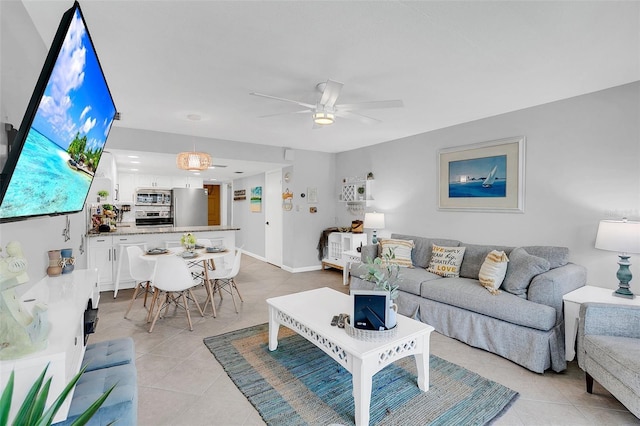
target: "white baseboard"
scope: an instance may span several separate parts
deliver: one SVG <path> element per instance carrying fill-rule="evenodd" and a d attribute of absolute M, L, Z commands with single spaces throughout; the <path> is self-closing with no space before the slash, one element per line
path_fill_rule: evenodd
<path fill-rule="evenodd" d="M 293 268 L 289 266 L 285 265 L 280 266 L 282 270 L 292 273 L 308 272 L 312 271 L 321 270 L 323 265 L 315 265 L 298 268 Z M 247 251 L 242 249 L 243 254 L 245 254 L 258 260 L 262 261 L 266 263 L 267 262 L 266 258 Z"/>

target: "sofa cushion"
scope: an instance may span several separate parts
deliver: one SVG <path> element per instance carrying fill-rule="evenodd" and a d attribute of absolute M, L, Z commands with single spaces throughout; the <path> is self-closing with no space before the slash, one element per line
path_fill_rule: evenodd
<path fill-rule="evenodd" d="M 429 238 L 408 235 L 400 234 L 392 234 L 391 238 L 395 239 L 414 240 L 414 248 L 412 252 L 412 263 L 415 267 L 426 268 L 428 267 L 432 252 L 432 244 L 449 247 L 456 247 L 460 246 L 460 242 L 456 240 Z"/>
<path fill-rule="evenodd" d="M 425 269 L 421 268 L 403 268 L 399 273 L 399 279 L 396 283 L 398 286 L 399 290 L 420 296 L 421 292 L 421 287 L 423 282 L 433 280 L 442 279 L 443 277 L 429 272 Z"/>
<path fill-rule="evenodd" d="M 640 351 L 640 340 L 635 338 L 615 336 L 595 335 L 585 335 L 583 343 L 585 353 L 613 376 L 630 388 L 640 392 L 640 359 L 637 358 Z M 600 383 L 606 388 L 608 383 Z"/>
<path fill-rule="evenodd" d="M 566 247 L 542 246 L 523 246 L 527 253 L 548 260 L 550 265 L 550 269 L 554 269 L 558 267 L 566 265 L 569 261 L 569 249 Z"/>
<path fill-rule="evenodd" d="M 509 260 L 506 254 L 502 251 L 493 250 L 486 256 L 485 260 L 480 269 L 479 276 L 479 281 L 482 286 L 487 289 L 490 293 L 495 295 L 501 293 L 498 289 L 501 285 L 504 279 Z"/>
<path fill-rule="evenodd" d="M 133 339 L 129 337 L 123 338 L 89 344 L 86 348 L 83 363 L 86 367 L 87 372 L 103 368 L 107 368 L 119 365 L 134 363 L 135 352 Z"/>
<path fill-rule="evenodd" d="M 532 278 L 541 273 L 548 271 L 550 267 L 549 261 L 540 257 L 529 254 L 525 249 L 520 247 L 512 250 L 509 256 L 510 261 L 508 265 L 506 275 L 501 287 L 508 292 L 522 298 L 526 298 L 527 289 Z"/>
<path fill-rule="evenodd" d="M 459 271 L 465 251 L 465 247 L 445 247 L 433 244 L 432 253 L 427 270 L 432 273 L 445 277 L 458 277 L 460 272 Z"/>
<path fill-rule="evenodd" d="M 464 258 L 460 270 L 460 277 L 478 279 L 479 275 L 480 269 L 486 258 L 489 253 L 494 250 L 503 251 L 508 255 L 512 248 L 513 247 L 470 244 L 462 242 L 460 245 L 466 247 Z"/>
<path fill-rule="evenodd" d="M 394 264 L 403 267 L 413 267 L 411 256 L 411 254 L 414 244 L 412 240 L 396 239 L 380 239 L 380 255 L 383 264 Z"/>
<path fill-rule="evenodd" d="M 448 279 L 431 280 L 423 282 L 421 288 L 421 296 L 428 299 L 454 306 L 518 325 L 547 331 L 553 328 L 556 322 L 556 313 L 554 308 L 528 301 L 506 292 L 502 292 L 496 296 L 492 295 L 479 285 L 477 280 L 465 278 L 446 278 Z"/>

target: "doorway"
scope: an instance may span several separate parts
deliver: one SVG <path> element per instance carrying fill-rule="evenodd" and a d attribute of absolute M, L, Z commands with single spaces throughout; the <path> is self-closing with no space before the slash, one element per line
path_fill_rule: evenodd
<path fill-rule="evenodd" d="M 221 204 L 220 185 L 204 185 L 204 187 L 207 191 L 208 217 L 208 226 L 217 226 L 221 224 Z"/>

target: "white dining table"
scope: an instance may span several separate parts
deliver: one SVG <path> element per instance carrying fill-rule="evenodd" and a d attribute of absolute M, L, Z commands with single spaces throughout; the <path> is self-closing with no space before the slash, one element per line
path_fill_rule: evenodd
<path fill-rule="evenodd" d="M 202 262 L 202 265 L 204 277 L 204 282 L 207 293 L 207 297 L 201 312 L 206 313 L 207 305 L 211 304 L 213 317 L 215 318 L 217 314 L 213 300 L 213 289 L 211 280 L 209 276 L 209 268 L 215 271 L 215 259 L 222 258 L 230 254 L 230 250 L 226 249 L 222 251 L 208 252 L 206 248 L 197 249 L 194 251 L 195 255 L 194 257 L 185 257 L 182 255 L 186 250 L 182 247 L 173 247 L 166 249 L 166 253 L 156 254 L 152 254 L 144 253 L 141 257 L 147 261 L 157 261 L 159 257 L 166 256 L 179 256 L 191 267 L 197 262 Z"/>

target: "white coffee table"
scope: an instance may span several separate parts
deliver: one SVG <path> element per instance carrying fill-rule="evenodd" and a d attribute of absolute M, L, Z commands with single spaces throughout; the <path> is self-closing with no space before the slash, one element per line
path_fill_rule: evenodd
<path fill-rule="evenodd" d="M 423 391 L 429 390 L 429 339 L 434 327 L 398 314 L 398 331 L 395 337 L 383 342 L 367 342 L 350 337 L 345 330 L 329 324 L 333 315 L 351 312 L 351 297 L 327 287 L 268 299 L 269 308 L 269 350 L 277 350 L 279 325 L 283 325 L 293 330 L 321 349 L 352 374 L 353 392 L 355 407 L 355 425 L 368 425 L 373 375 L 388 365 L 403 357 L 414 355 L 418 373 L 417 386 Z"/>
<path fill-rule="evenodd" d="M 583 286 L 563 296 L 564 306 L 565 336 L 565 349 L 567 361 L 572 361 L 575 356 L 575 345 L 577 334 L 579 318 L 579 311 L 582 303 L 591 302 L 631 305 L 640 305 L 640 297 L 636 296 L 634 299 L 630 299 L 613 296 L 614 290 L 595 286 Z"/>

